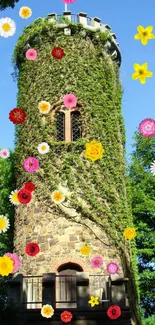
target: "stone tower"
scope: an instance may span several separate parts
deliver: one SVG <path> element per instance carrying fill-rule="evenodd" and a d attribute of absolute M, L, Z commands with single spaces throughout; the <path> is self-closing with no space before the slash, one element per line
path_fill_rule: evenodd
<path fill-rule="evenodd" d="M 121 108 L 121 87 L 119 79 L 119 68 L 121 61 L 121 56 L 116 37 L 109 25 L 102 24 L 100 18 L 88 18 L 84 12 L 74 16 L 69 12 L 64 12 L 63 16 L 55 14 L 49 14 L 47 18 L 39 18 L 31 25 L 26 27 L 18 42 L 15 51 L 15 62 L 18 69 L 18 95 L 17 106 L 23 109 L 27 115 L 27 120 L 16 128 L 16 171 L 17 189 L 22 188 L 26 182 L 31 181 L 36 185 L 32 201 L 26 205 L 19 204 L 16 209 L 14 232 L 14 250 L 22 259 L 23 266 L 10 283 L 10 293 L 16 302 L 24 307 L 22 310 L 26 318 L 26 324 L 44 324 L 45 319 L 39 314 L 42 304 L 51 304 L 55 310 L 55 314 L 51 319 L 50 324 L 58 325 L 63 323 L 60 320 L 60 313 L 64 310 L 71 310 L 73 315 L 72 325 L 107 325 L 112 322 L 106 313 L 110 305 L 120 305 L 122 312 L 121 316 L 112 324 L 140 324 L 137 311 L 137 296 L 133 269 L 134 261 L 131 251 L 131 246 L 123 237 L 123 232 L 126 227 L 132 225 L 132 219 L 128 199 L 124 155 L 125 134 Z M 87 143 L 93 140 L 101 142 L 104 150 L 103 158 L 93 162 L 83 156 Z M 24 160 L 29 157 L 34 157 L 38 159 L 40 168 L 34 173 L 30 173 L 24 170 L 23 166 Z M 63 103 L 63 95 L 73 93 L 78 99 L 77 106 L 73 109 L 67 109 Z M 31 242 L 35 242 L 41 247 L 38 255 L 31 257 L 25 254 L 25 245 Z M 61 204 L 55 204 L 51 199 L 52 192 L 59 189 L 64 193 L 65 201 Z M 49 114 L 43 115 L 39 112 L 38 106 L 39 102 L 44 100 L 50 102 L 51 108 Z M 119 267 L 117 274 L 109 276 L 105 266 L 111 262 L 116 262 Z M 34 48 L 39 53 L 36 61 L 26 60 L 25 53 L 30 48 Z M 60 61 L 51 55 L 51 50 L 56 47 L 62 47 L 65 55 Z M 47 142 L 51 149 L 47 154 L 41 155 L 36 148 L 43 142 Z M 103 257 L 103 266 L 99 268 L 92 268 L 91 261 L 96 256 Z M 100 297 L 100 305 L 93 308 L 87 303 L 91 295 Z M 91 248 L 90 254 L 85 256 L 80 253 L 80 248 L 86 244 Z"/>

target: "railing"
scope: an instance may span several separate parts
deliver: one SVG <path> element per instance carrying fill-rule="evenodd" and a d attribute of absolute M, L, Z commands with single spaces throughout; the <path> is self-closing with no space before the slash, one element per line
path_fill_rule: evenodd
<path fill-rule="evenodd" d="M 67 274 L 59 275 L 52 273 L 43 274 L 43 276 L 23 276 L 22 274 L 10 281 L 10 299 L 12 299 L 19 304 L 22 304 L 24 309 L 40 309 L 45 303 L 51 304 L 56 309 L 70 308 L 79 309 L 90 310 L 91 306 L 88 302 L 91 296 L 99 297 L 100 304 L 94 307 L 96 309 L 103 310 L 107 310 L 108 307 L 113 304 L 117 304 L 124 308 L 128 307 L 128 301 L 126 293 L 126 287 L 125 283 L 129 280 L 120 278 L 114 281 L 111 281 L 111 277 L 103 274 L 90 274 L 86 272 L 76 272 L 76 274 Z"/>
<path fill-rule="evenodd" d="M 57 15 L 55 16 L 54 17 L 55 21 L 59 22 L 57 23 L 61 23 L 65 22 L 65 19 L 68 18 L 62 15 Z M 74 23 L 78 23 L 79 21 L 79 15 L 75 14 L 71 14 L 70 17 L 71 22 Z M 86 17 L 87 25 L 90 26 L 91 26 L 91 19 L 90 17 Z"/>

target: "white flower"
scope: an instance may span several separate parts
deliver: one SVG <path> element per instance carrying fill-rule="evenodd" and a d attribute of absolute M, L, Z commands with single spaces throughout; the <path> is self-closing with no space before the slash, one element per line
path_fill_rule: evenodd
<path fill-rule="evenodd" d="M 45 153 L 49 152 L 50 148 L 48 144 L 46 142 L 42 142 L 42 143 L 38 145 L 38 150 L 40 154 L 47 154 Z"/>
<path fill-rule="evenodd" d="M 18 195 L 18 190 L 14 190 L 14 192 L 13 190 L 9 196 L 9 199 L 11 203 L 15 205 L 19 205 L 20 203 L 18 199 L 17 193 Z"/>
<path fill-rule="evenodd" d="M 10 225 L 9 220 L 7 219 L 8 218 L 2 215 L 0 215 L 0 233 L 5 232 L 6 232 Z"/>
<path fill-rule="evenodd" d="M 10 155 L 10 153 L 8 149 L 1 149 L 0 152 L 0 157 L 4 158 L 5 159 L 9 157 Z"/>
<path fill-rule="evenodd" d="M 57 190 L 53 192 L 51 196 L 53 202 L 57 204 L 58 204 L 62 203 L 65 199 L 65 197 L 63 193 L 61 191 Z"/>
<path fill-rule="evenodd" d="M 40 102 L 39 102 L 38 106 L 40 113 L 44 114 L 48 114 L 51 108 L 50 103 L 46 101 L 42 101 Z"/>
<path fill-rule="evenodd" d="M 15 22 L 11 19 L 7 17 L 5 18 L 1 18 L 0 21 L 0 36 L 7 38 L 7 37 L 12 36 L 14 35 L 16 30 L 16 26 Z"/>
<path fill-rule="evenodd" d="M 155 162 L 154 160 L 150 167 L 151 172 L 154 176 L 155 174 Z"/>

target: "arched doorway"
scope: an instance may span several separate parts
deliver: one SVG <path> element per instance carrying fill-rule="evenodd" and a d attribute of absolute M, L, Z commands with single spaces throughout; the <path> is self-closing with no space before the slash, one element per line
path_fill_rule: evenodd
<path fill-rule="evenodd" d="M 81 266 L 75 263 L 73 263 L 69 262 L 59 266 L 57 271 L 58 273 L 56 277 L 56 286 L 57 290 L 56 291 L 56 299 L 57 303 L 56 304 L 56 308 L 77 308 L 77 286 L 76 282 L 77 282 L 76 276 L 76 272 L 83 272 L 83 270 Z"/>

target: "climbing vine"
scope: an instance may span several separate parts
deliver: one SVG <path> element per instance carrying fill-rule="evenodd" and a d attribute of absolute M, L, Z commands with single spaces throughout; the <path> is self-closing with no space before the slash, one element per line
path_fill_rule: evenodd
<path fill-rule="evenodd" d="M 137 300 L 137 291 L 134 284 L 137 272 L 137 268 L 135 260 L 135 243 L 130 244 L 122 238 L 125 227 L 132 226 L 132 217 L 129 199 L 129 192 L 126 177 L 124 155 L 125 132 L 121 109 L 122 90 L 119 80 L 119 72 L 118 67 L 107 54 L 106 42 L 112 38 L 108 32 L 92 31 L 79 24 L 70 23 L 71 36 L 64 36 L 64 28 L 58 28 L 57 24 L 45 19 L 37 19 L 31 26 L 26 27 L 16 46 L 12 62 L 19 68 L 18 79 L 18 95 L 17 106 L 23 108 L 27 115 L 26 121 L 16 128 L 16 175 L 18 188 L 22 187 L 25 182 L 32 181 L 35 185 L 35 196 L 42 206 L 46 205 L 51 212 L 58 212 L 74 221 L 74 215 L 69 215 L 69 207 L 79 214 L 82 224 L 86 224 L 87 218 L 96 223 L 105 231 L 111 242 L 119 251 L 123 262 L 125 274 L 130 278 L 131 291 L 135 293 Z M 54 136 L 56 131 L 55 123 L 51 118 L 51 112 L 43 119 L 38 109 L 38 103 L 43 100 L 50 102 L 51 107 L 67 93 L 73 93 L 81 104 L 80 111 L 86 132 L 86 136 L 74 142 L 54 141 Z M 104 152 L 103 158 L 93 162 L 85 158 L 81 155 L 85 148 L 86 142 L 96 140 L 103 144 Z M 61 182 L 71 193 L 70 199 L 66 199 L 68 209 L 66 214 L 62 206 L 56 206 L 51 200 L 51 194 Z M 23 161 L 29 157 L 35 157 L 39 160 L 40 168 L 36 173 L 30 174 L 23 170 Z M 51 50 L 59 45 L 66 53 L 62 60 L 55 60 L 51 54 Z M 26 60 L 25 53 L 28 47 L 35 48 L 39 53 L 36 61 Z M 49 153 L 45 155 L 38 154 L 37 145 L 46 141 L 50 147 Z"/>

